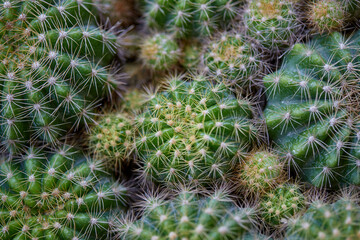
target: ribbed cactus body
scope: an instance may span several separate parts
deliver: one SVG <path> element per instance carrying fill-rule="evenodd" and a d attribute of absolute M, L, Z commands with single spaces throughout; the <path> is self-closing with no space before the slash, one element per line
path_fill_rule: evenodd
<path fill-rule="evenodd" d="M 141 219 L 134 221 L 123 221 L 118 228 L 120 239 L 127 239 L 131 240 L 140 239 L 168 239 L 172 240 L 179 239 L 195 239 L 228 240 L 239 239 L 253 227 L 252 224 L 255 211 L 253 208 L 244 208 L 236 207 L 234 203 L 220 192 L 216 192 L 210 196 L 201 198 L 192 192 L 186 191 L 181 191 L 177 197 L 171 200 L 165 200 L 158 197 L 147 197 L 142 205 L 144 209 L 144 214 Z"/>
<path fill-rule="evenodd" d="M 164 91 L 159 91 L 153 94 L 143 115 L 137 117 L 137 128 L 139 132 L 136 140 L 137 150 L 144 163 L 143 169 L 144 174 L 156 181 L 166 183 L 182 182 L 192 180 L 198 181 L 202 183 L 208 183 L 213 180 L 224 178 L 231 168 L 236 166 L 252 145 L 258 135 L 258 131 L 253 121 L 253 108 L 251 102 L 245 99 L 237 99 L 229 89 L 223 84 L 212 84 L 206 77 L 199 75 L 189 78 L 193 81 L 185 81 L 185 77 L 172 77 L 168 81 Z"/>
<path fill-rule="evenodd" d="M 316 38 L 308 44 L 296 44 L 286 56 L 282 67 L 276 72 L 265 77 L 264 82 L 267 92 L 268 103 L 264 113 L 269 135 L 292 169 L 301 174 L 303 179 L 318 187 L 336 187 L 341 184 L 351 184 L 360 185 L 359 141 L 360 137 L 358 100 L 359 96 L 359 77 L 360 72 L 358 67 L 360 63 L 359 55 L 360 35 L 358 31 L 351 39 L 347 39 L 339 33 L 334 33 L 330 35 Z"/>
<path fill-rule="evenodd" d="M 241 0 L 217 0 L 213 1 L 203 0 L 172 0 L 168 1 L 158 0 L 151 0 L 147 1 L 143 1 L 144 11 L 147 25 L 151 28 L 161 30 L 165 30 L 176 35 L 177 37 L 182 38 L 189 36 L 193 36 L 197 37 L 210 35 L 216 30 L 220 28 L 226 27 L 229 22 L 237 16 L 239 7 L 243 1 Z"/>
<path fill-rule="evenodd" d="M 3 161 L 0 166 L 0 176 L 1 180 L 0 191 L 0 230 L 0 238 L 5 240 L 10 239 L 84 239 L 107 239 L 110 235 L 109 231 L 113 212 L 119 213 L 126 205 L 127 187 L 115 182 L 104 174 L 104 170 L 100 163 L 86 158 L 70 147 L 65 146 L 59 150 L 49 155 L 44 153 L 40 150 L 30 148 L 19 163 L 14 163 Z"/>
<path fill-rule="evenodd" d="M 38 140 L 54 143 L 71 129 L 77 129 L 91 122 L 94 114 L 94 108 L 98 106 L 98 101 L 114 88 L 114 76 L 109 73 L 107 67 L 111 62 L 115 53 L 116 37 L 113 33 L 101 29 L 97 26 L 92 0 L 77 1 L 73 0 L 64 0 L 62 1 L 0 1 L 0 68 L 1 92 L 1 140 L 7 149 L 14 151 L 20 146 L 28 144 L 29 140 L 34 141 Z"/>
<path fill-rule="evenodd" d="M 286 235 L 288 239 L 315 239 L 322 240 L 320 239 L 342 240 L 340 239 L 354 240 L 360 238 L 360 206 L 355 201 L 348 199 L 341 199 L 331 204 L 318 201 L 313 202 L 308 210 L 304 214 L 289 221 L 288 230 Z"/>

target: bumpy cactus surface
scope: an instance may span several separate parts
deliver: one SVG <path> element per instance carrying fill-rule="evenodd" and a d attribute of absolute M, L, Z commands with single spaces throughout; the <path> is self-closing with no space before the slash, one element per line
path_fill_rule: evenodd
<path fill-rule="evenodd" d="M 217 29 L 226 27 L 228 23 L 238 15 L 239 7 L 244 0 L 214 0 L 216 1 L 200 0 L 196 1 L 192 0 L 173 0 L 169 1 L 157 0 L 144 0 L 143 3 L 147 25 L 151 28 L 168 31 L 168 32 L 173 33 L 178 37 L 194 36 L 197 37 L 210 35 Z"/>
<path fill-rule="evenodd" d="M 296 13 L 296 1 L 288 0 L 285 1 L 281 0 L 251 0 L 243 16 L 245 25 L 246 33 L 253 38 L 266 49 L 271 52 L 276 52 L 291 45 L 296 39 L 297 35 L 301 29 L 301 24 Z"/>
<path fill-rule="evenodd" d="M 30 148 L 19 163 L 14 163 L 3 161 L 0 166 L 0 195 L 1 199 L 0 204 L 0 238 L 5 239 L 84 239 L 105 239 L 110 236 L 110 229 L 113 212 L 119 213 L 126 205 L 127 187 L 112 180 L 105 175 L 101 163 L 86 158 L 79 154 L 71 147 L 65 146 L 52 154 L 44 154 L 41 150 Z"/>
<path fill-rule="evenodd" d="M 257 76 L 263 67 L 263 63 L 258 52 L 257 51 L 255 46 L 246 38 L 242 35 L 238 34 L 225 33 L 221 37 L 210 42 L 204 54 L 204 63 L 211 75 L 215 76 L 217 78 L 223 79 L 231 83 L 234 83 L 242 87 L 248 87 L 253 79 Z"/>
<path fill-rule="evenodd" d="M 94 114 L 93 110 L 97 106 L 100 99 L 110 92 L 114 85 L 114 76 L 110 74 L 107 67 L 111 62 L 115 52 L 116 36 L 109 31 L 105 31 L 97 26 L 94 7 L 91 0 L 78 1 L 74 0 L 50 1 L 5 1 L 0 1 L 0 71 L 1 93 L 1 143 L 11 152 L 31 142 L 39 140 L 54 143 L 71 129 L 76 129 L 87 124 L 92 121 Z"/>
<path fill-rule="evenodd" d="M 143 162 L 143 171 L 145 175 L 158 182 L 174 183 L 194 180 L 203 183 L 222 178 L 227 175 L 230 169 L 236 166 L 258 137 L 258 130 L 253 121 L 253 108 L 251 102 L 246 99 L 237 99 L 229 89 L 223 84 L 212 84 L 209 79 L 200 75 L 190 77 L 189 81 L 185 81 L 184 76 L 176 76 L 169 79 L 164 91 L 157 91 L 152 97 L 148 104 L 147 109 L 143 114 L 137 117 L 137 128 L 139 132 L 136 140 L 137 150 Z"/>
<path fill-rule="evenodd" d="M 316 239 L 320 240 L 323 239 L 342 240 L 340 239 L 354 240 L 360 238 L 360 206 L 355 201 L 345 198 L 337 201 L 331 204 L 318 201 L 313 202 L 310 207 L 305 213 L 305 214 L 292 219 L 289 222 L 287 234 L 287 239 L 293 240 L 298 239 Z"/>
<path fill-rule="evenodd" d="M 360 147 L 359 143 L 360 137 L 360 129 L 358 101 L 360 95 L 359 86 L 359 58 L 360 32 L 356 32 L 350 40 L 338 33 L 334 33 L 330 35 L 316 38 L 307 44 L 296 44 L 284 59 L 284 63 L 278 71 L 265 77 L 264 82 L 267 92 L 268 103 L 264 114 L 269 134 L 279 151 L 286 159 L 289 166 L 303 177 L 307 181 L 318 187 L 336 187 L 340 184 L 349 184 L 360 185 Z"/>
<path fill-rule="evenodd" d="M 182 190 L 175 199 L 167 200 L 157 196 L 148 196 L 144 198 L 144 202 L 140 205 L 144 208 L 142 218 L 136 221 L 126 220 L 120 220 L 117 228 L 119 239 L 168 239 L 172 240 L 179 239 L 201 239 L 222 240 L 243 239 L 240 237 L 253 228 L 253 223 L 255 211 L 253 208 L 241 208 L 236 206 L 228 197 L 226 192 L 218 191 L 209 196 L 201 198 L 192 191 Z"/>
<path fill-rule="evenodd" d="M 263 218 L 268 224 L 274 227 L 278 227 L 283 225 L 287 223 L 287 220 L 302 210 L 305 205 L 305 198 L 299 189 L 299 186 L 292 184 L 285 183 L 266 193 L 260 202 L 260 211 Z"/>

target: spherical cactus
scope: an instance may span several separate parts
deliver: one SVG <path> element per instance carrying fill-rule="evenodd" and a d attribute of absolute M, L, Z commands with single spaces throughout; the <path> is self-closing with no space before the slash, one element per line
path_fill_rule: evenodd
<path fill-rule="evenodd" d="M 94 109 L 99 105 L 99 101 L 115 87 L 115 76 L 109 73 L 109 65 L 114 57 L 116 44 L 116 37 L 112 32 L 101 29 L 96 23 L 95 9 L 91 0 L 78 1 L 74 0 L 60 1 L 0 1 L 0 41 L 1 117 L 1 142 L 9 151 L 14 152 L 30 142 L 39 141 L 54 143 L 71 130 L 75 130 L 93 121 Z"/>
<path fill-rule="evenodd" d="M 96 125 L 91 129 L 89 147 L 95 156 L 106 161 L 112 169 L 116 166 L 121 169 L 124 162 L 127 162 L 129 156 L 133 149 L 134 130 L 132 121 L 132 118 L 124 113 L 109 113 L 103 115 Z"/>
<path fill-rule="evenodd" d="M 119 183 L 115 182 L 105 175 L 101 163 L 86 158 L 70 147 L 65 146 L 51 155 L 44 154 L 40 149 L 30 148 L 19 163 L 13 163 L 3 160 L 0 166 L 0 177 L 1 181 L 0 190 L 1 199 L 0 204 L 0 238 L 5 240 L 10 239 L 98 239 L 108 239 L 113 218 L 113 213 L 119 213 L 126 205 L 127 187 Z"/>
<path fill-rule="evenodd" d="M 255 194 L 261 195 L 265 193 L 270 190 L 274 189 L 283 180 L 285 171 L 283 169 L 283 164 L 280 160 L 278 156 L 270 151 L 263 150 L 261 151 L 256 151 L 247 156 L 244 161 L 240 164 L 240 168 L 236 180 L 239 182 L 240 186 L 245 188 L 245 191 Z"/>
<path fill-rule="evenodd" d="M 144 11 L 147 24 L 150 28 L 154 28 L 160 30 L 166 30 L 180 38 L 184 38 L 188 36 L 198 37 L 211 35 L 216 29 L 226 28 L 230 21 L 238 15 L 239 8 L 243 0 L 218 0 L 214 1 L 202 0 L 195 1 L 191 0 L 176 0 L 172 1 L 154 0 L 149 0 L 147 1 L 143 1 Z"/>
<path fill-rule="evenodd" d="M 299 186 L 293 184 L 289 184 L 285 183 L 268 192 L 264 195 L 260 201 L 260 209 L 261 215 L 264 221 L 268 224 L 273 227 L 280 227 L 287 224 L 288 219 L 292 217 L 303 209 L 305 205 L 305 198 L 303 194 L 299 191 Z"/>
<path fill-rule="evenodd" d="M 253 106 L 248 99 L 237 99 L 224 84 L 213 84 L 204 76 L 198 75 L 190 78 L 191 82 L 184 81 L 184 76 L 171 77 L 164 89 L 153 94 L 144 113 L 136 118 L 138 133 L 136 140 L 137 151 L 143 162 L 143 174 L 155 181 L 169 184 L 191 180 L 206 184 L 225 177 L 231 169 L 238 165 L 244 155 L 253 145 L 255 140 L 259 138 L 259 132 L 254 121 Z"/>
<path fill-rule="evenodd" d="M 276 53 L 293 44 L 296 40 L 297 36 L 301 31 L 302 25 L 297 16 L 296 11 L 297 7 L 295 1 L 271 0 L 251 0 L 243 16 L 244 20 L 245 28 L 246 33 L 265 49 L 273 53 Z"/>
<path fill-rule="evenodd" d="M 181 50 L 176 41 L 169 35 L 160 33 L 150 36 L 146 39 L 144 41 L 141 46 L 141 52 L 140 57 L 148 68 L 159 71 L 165 71 L 174 68 L 178 62 L 180 58 L 180 54 Z"/>
<path fill-rule="evenodd" d="M 360 63 L 359 57 L 360 32 L 356 32 L 351 39 L 347 39 L 339 33 L 333 33 L 327 36 L 319 36 L 307 44 L 296 44 L 286 56 L 282 67 L 276 72 L 267 76 L 263 79 L 267 94 L 268 101 L 264 114 L 269 135 L 278 149 L 286 159 L 290 168 L 295 172 L 301 175 L 303 179 L 318 187 L 335 188 L 343 184 L 347 185 L 351 184 L 360 185 L 360 171 L 359 152 L 360 126 L 358 100 L 360 95 L 359 86 Z"/>
<path fill-rule="evenodd" d="M 257 51 L 255 46 L 247 39 L 243 36 L 239 34 L 224 33 L 221 37 L 210 42 L 204 54 L 204 63 L 210 74 L 217 78 L 221 78 L 228 82 L 236 84 L 242 87 L 248 87 L 254 78 L 259 74 L 262 69 L 264 64 L 260 57 L 260 55 Z"/>
<path fill-rule="evenodd" d="M 339 240 L 341 239 L 354 240 L 360 238 L 360 207 L 354 200 L 346 199 L 338 199 L 336 202 L 331 204 L 318 201 L 313 202 L 308 210 L 302 215 L 294 218 L 289 221 L 287 234 L 286 235 L 287 239 L 318 239 L 316 240 L 329 239 Z"/>
<path fill-rule="evenodd" d="M 171 200 L 166 200 L 157 196 L 146 196 L 143 203 L 141 205 L 144 209 L 142 218 L 134 221 L 124 219 L 120 220 L 116 229 L 119 239 L 127 239 L 131 240 L 142 239 L 167 239 L 171 240 L 180 239 L 208 239 L 231 240 L 240 239 L 246 233 L 253 228 L 253 224 L 255 212 L 254 208 L 245 208 L 237 207 L 228 197 L 226 193 L 217 191 L 212 195 L 205 197 L 200 197 L 192 191 L 186 190 L 179 192 L 177 197 Z"/>

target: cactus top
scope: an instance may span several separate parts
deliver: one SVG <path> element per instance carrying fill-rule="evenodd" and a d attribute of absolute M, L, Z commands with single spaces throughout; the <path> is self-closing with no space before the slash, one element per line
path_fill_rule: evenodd
<path fill-rule="evenodd" d="M 173 77 L 168 81 L 164 91 L 159 91 L 152 95 L 145 112 L 136 118 L 139 135 L 136 140 L 136 144 L 139 155 L 144 163 L 143 170 L 146 175 L 157 181 L 171 183 L 192 180 L 207 183 L 211 180 L 223 178 L 240 160 L 252 145 L 258 134 L 256 126 L 253 122 L 253 106 L 247 99 L 237 99 L 229 89 L 223 84 L 212 84 L 206 77 L 200 75 L 191 77 L 191 81 L 184 81 L 184 77 Z"/>
<path fill-rule="evenodd" d="M 98 105 L 98 101 L 114 88 L 114 76 L 108 73 L 108 66 L 114 57 L 116 44 L 116 37 L 112 32 L 101 29 L 97 23 L 96 11 L 91 0 L 31 1 L 14 1 L 6 0 L 0 2 L 0 77 L 1 129 L 2 143 L 11 150 L 27 143 L 30 139 L 34 141 L 39 140 L 47 142 L 54 142 L 70 130 L 86 125 L 93 120 L 93 110 Z"/>

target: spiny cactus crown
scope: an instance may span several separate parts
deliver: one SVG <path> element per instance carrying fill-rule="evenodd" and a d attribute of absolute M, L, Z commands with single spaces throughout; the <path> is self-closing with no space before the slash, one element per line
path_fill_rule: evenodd
<path fill-rule="evenodd" d="M 287 234 L 287 239 L 332 239 L 336 240 L 345 239 L 360 239 L 360 207 L 354 200 L 343 198 L 331 204 L 318 201 L 313 202 L 308 210 L 304 214 L 294 218 L 289 221 Z"/>
<path fill-rule="evenodd" d="M 144 207 L 144 214 L 141 219 L 134 221 L 124 219 L 119 221 L 117 229 L 120 239 L 167 239 L 171 240 L 180 239 L 210 239 L 227 240 L 237 239 L 247 232 L 252 229 L 255 212 L 254 208 L 244 208 L 236 207 L 234 203 L 228 198 L 228 194 L 220 190 L 216 191 L 210 196 L 200 198 L 195 192 L 187 190 L 182 190 L 177 197 L 171 200 L 165 200 L 161 197 L 155 196 L 146 197 L 141 205 Z"/>
<path fill-rule="evenodd" d="M 298 18 L 296 12 L 297 7 L 295 1 L 271 0 L 251 0 L 243 16 L 244 20 L 246 34 L 255 39 L 257 43 L 264 47 L 266 49 L 271 52 L 277 52 L 282 49 L 292 45 L 296 39 L 296 35 L 301 31 L 302 27 L 301 23 Z"/>
<path fill-rule="evenodd" d="M 172 0 L 168 1 L 158 0 L 143 0 L 145 8 L 144 11 L 147 24 L 150 28 L 154 28 L 160 30 L 166 30 L 178 37 L 183 38 L 190 35 L 196 37 L 209 35 L 219 28 L 225 28 L 229 22 L 237 16 L 240 4 L 245 1 L 241 0 L 216 0 L 212 1 L 204 0 Z"/>
<path fill-rule="evenodd" d="M 253 121 L 253 108 L 248 99 L 237 99 L 229 89 L 223 84 L 212 84 L 209 79 L 201 75 L 190 77 L 189 81 L 185 81 L 185 76 L 176 76 L 169 78 L 164 91 L 157 91 L 152 95 L 145 112 L 136 118 L 139 133 L 136 141 L 137 151 L 144 164 L 143 168 L 144 174 L 156 181 L 170 183 L 192 180 L 204 183 L 225 177 L 231 168 L 237 165 L 258 136 L 258 130 Z"/>
<path fill-rule="evenodd" d="M 115 53 L 116 37 L 112 32 L 101 29 L 96 22 L 95 10 L 91 0 L 31 1 L 24 0 L 20 1 L 6 0 L 0 2 L 0 65 L 1 141 L 9 151 L 15 151 L 19 147 L 38 140 L 54 143 L 71 129 L 76 129 L 91 122 L 94 116 L 93 109 L 97 106 L 100 99 L 111 92 L 115 86 L 114 75 L 109 73 L 108 67 Z"/>
<path fill-rule="evenodd" d="M 50 155 L 45 154 L 39 149 L 30 148 L 19 163 L 3 161 L 0 166 L 0 177 L 1 181 L 0 190 L 0 238 L 5 240 L 10 239 L 69 239 L 73 240 L 84 239 L 104 239 L 109 236 L 109 231 L 113 211 L 117 212 L 126 206 L 127 187 L 108 178 L 104 173 L 101 163 L 85 158 L 69 146 L 65 146 Z"/>
<path fill-rule="evenodd" d="M 318 187 L 336 187 L 342 184 L 351 184 L 360 185 L 360 147 L 359 143 L 360 137 L 360 125 L 358 107 L 358 102 L 360 95 L 359 87 L 360 65 L 359 57 L 360 37 L 360 32 L 356 32 L 352 37 L 347 39 L 339 33 L 333 33 L 328 36 L 319 36 L 307 44 L 296 44 L 285 58 L 283 66 L 276 72 L 265 77 L 264 84 L 267 91 L 268 103 L 264 113 L 269 135 L 281 153 L 286 159 L 289 166 L 303 177 L 303 179 Z"/>

